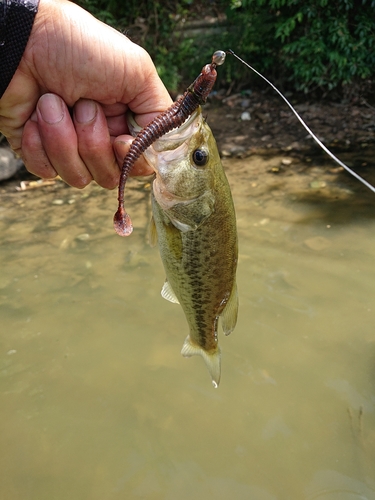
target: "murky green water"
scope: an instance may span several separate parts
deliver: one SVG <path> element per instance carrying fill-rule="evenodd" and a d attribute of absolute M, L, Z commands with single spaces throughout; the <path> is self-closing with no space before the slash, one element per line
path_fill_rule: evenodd
<path fill-rule="evenodd" d="M 6 500 L 111 500 L 123 499 L 342 500 L 375 499 L 375 272 L 375 196 L 344 174 L 338 174 L 331 163 L 281 165 L 281 158 L 255 158 L 226 163 L 237 209 L 240 244 L 239 284 L 240 314 L 237 330 L 227 338 L 222 337 L 222 380 L 219 390 L 214 390 L 201 358 L 183 359 L 179 353 L 188 329 L 180 307 L 164 301 L 160 295 L 164 274 L 157 250 L 147 245 L 148 189 L 134 180 L 128 190 L 128 208 L 136 228 L 130 239 L 119 238 L 112 230 L 112 215 L 116 208 L 116 194 L 92 186 L 81 192 L 62 185 L 20 193 L 2 193 L 0 209 L 0 498 Z"/>

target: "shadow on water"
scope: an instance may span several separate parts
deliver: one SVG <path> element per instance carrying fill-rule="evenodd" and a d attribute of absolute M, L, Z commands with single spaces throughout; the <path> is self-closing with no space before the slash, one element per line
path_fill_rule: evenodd
<path fill-rule="evenodd" d="M 326 220 L 338 223 L 346 223 L 358 219 L 373 219 L 375 212 L 368 209 L 373 203 L 374 193 L 343 169 L 332 164 L 333 162 L 326 157 L 319 156 L 311 159 L 312 167 L 308 168 L 316 178 L 310 182 L 309 191 L 303 190 L 302 192 L 293 194 L 291 198 L 302 203 L 308 203 L 312 205 L 319 205 L 321 209 L 326 215 Z M 368 181 L 371 185 L 375 186 L 375 167 L 374 156 L 366 151 L 366 155 L 362 156 L 361 160 L 353 161 L 351 154 L 343 154 L 339 157 L 351 167 L 355 172 Z M 368 158 L 366 162 L 364 158 Z"/>
<path fill-rule="evenodd" d="M 240 314 L 238 326 L 230 337 L 219 336 L 224 359 L 221 388 L 213 390 L 201 359 L 183 359 L 179 353 L 188 328 L 180 308 L 159 297 L 164 274 L 157 250 L 148 246 L 147 227 L 150 214 L 148 181 L 130 181 L 127 193 L 127 206 L 136 228 L 130 238 L 120 239 L 112 230 L 112 217 L 116 207 L 116 194 L 93 185 L 80 192 L 57 182 L 54 186 L 17 193 L 0 187 L 0 317 L 1 321 L 0 358 L 0 497 L 9 500 L 76 500 L 157 499 L 344 500 L 375 499 L 375 419 L 374 258 L 375 246 L 374 195 L 322 157 L 313 157 L 306 162 L 294 156 L 252 157 L 241 160 L 224 160 L 237 209 L 240 250 L 239 274 Z M 375 181 L 372 161 L 347 157 L 371 183 Z"/>

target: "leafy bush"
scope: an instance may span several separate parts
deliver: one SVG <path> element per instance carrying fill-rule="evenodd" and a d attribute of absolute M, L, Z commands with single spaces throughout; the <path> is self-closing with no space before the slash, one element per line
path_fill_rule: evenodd
<path fill-rule="evenodd" d="M 375 71 L 375 0 L 296 0 L 232 0 L 228 13 L 229 24 L 236 30 L 228 30 L 227 39 L 237 46 L 243 57 L 256 62 L 257 68 L 269 75 L 273 71 L 274 77 L 291 88 L 307 92 L 316 89 L 327 91 L 343 86 L 352 85 L 374 77 Z M 241 33 L 237 38 L 234 33 Z"/>
<path fill-rule="evenodd" d="M 195 78 L 203 65 L 209 61 L 214 49 L 232 49 L 281 88 L 306 92 L 316 90 L 325 93 L 334 89 L 341 90 L 359 88 L 375 77 L 375 0 L 212 0 L 208 2 L 201 0 L 156 1 L 146 0 L 75 0 L 82 6 L 107 23 L 124 32 L 149 52 L 167 88 L 171 91 L 181 90 Z M 235 59 L 229 57 L 219 73 L 222 81 L 227 85 L 245 86 L 256 77 Z M 226 25 L 218 30 L 202 30 L 190 35 L 181 28 L 191 19 L 203 19 L 206 14 L 226 16 Z"/>

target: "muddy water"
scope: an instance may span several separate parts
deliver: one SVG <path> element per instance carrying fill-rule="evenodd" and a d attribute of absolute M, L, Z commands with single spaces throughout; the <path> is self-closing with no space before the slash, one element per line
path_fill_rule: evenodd
<path fill-rule="evenodd" d="M 315 158 L 306 164 L 294 159 L 252 157 L 242 160 L 225 160 L 237 210 L 240 242 L 239 285 L 241 317 L 233 335 L 220 339 L 223 353 L 221 386 L 214 390 L 201 358 L 183 359 L 179 353 L 188 329 L 179 306 L 163 301 L 159 292 L 165 277 L 157 250 L 147 245 L 148 183 L 132 181 L 127 192 L 129 209 L 136 229 L 131 237 L 123 240 L 114 234 L 111 219 L 116 206 L 116 194 L 93 185 L 81 192 L 60 184 L 21 193 L 2 191 L 0 210 L 0 497 L 9 500 L 226 499 L 239 500 L 336 500 L 375 499 L 375 282 L 374 263 L 375 245 L 374 196 L 329 163 Z"/>

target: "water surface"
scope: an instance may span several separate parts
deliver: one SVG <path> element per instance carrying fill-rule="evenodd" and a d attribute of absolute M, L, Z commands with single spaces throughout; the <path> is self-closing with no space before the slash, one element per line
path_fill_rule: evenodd
<path fill-rule="evenodd" d="M 129 183 L 127 207 L 136 228 L 132 236 L 123 240 L 112 230 L 112 217 L 116 207 L 116 194 L 93 185 L 80 192 L 61 184 L 22 193 L 2 191 L 0 209 L 0 497 L 9 500 L 106 500 L 128 499 L 335 500 L 375 499 L 375 418 L 374 263 L 375 245 L 374 196 L 327 161 L 315 159 L 306 164 L 295 158 L 290 163 L 281 157 L 225 160 L 236 206 L 240 244 L 239 280 L 240 310 L 238 327 L 227 339 L 221 334 L 222 378 L 219 389 L 213 389 L 202 358 L 184 359 L 179 353 L 188 330 L 181 308 L 160 298 L 164 274 L 157 249 L 148 246 L 149 188 L 146 181 Z"/>

